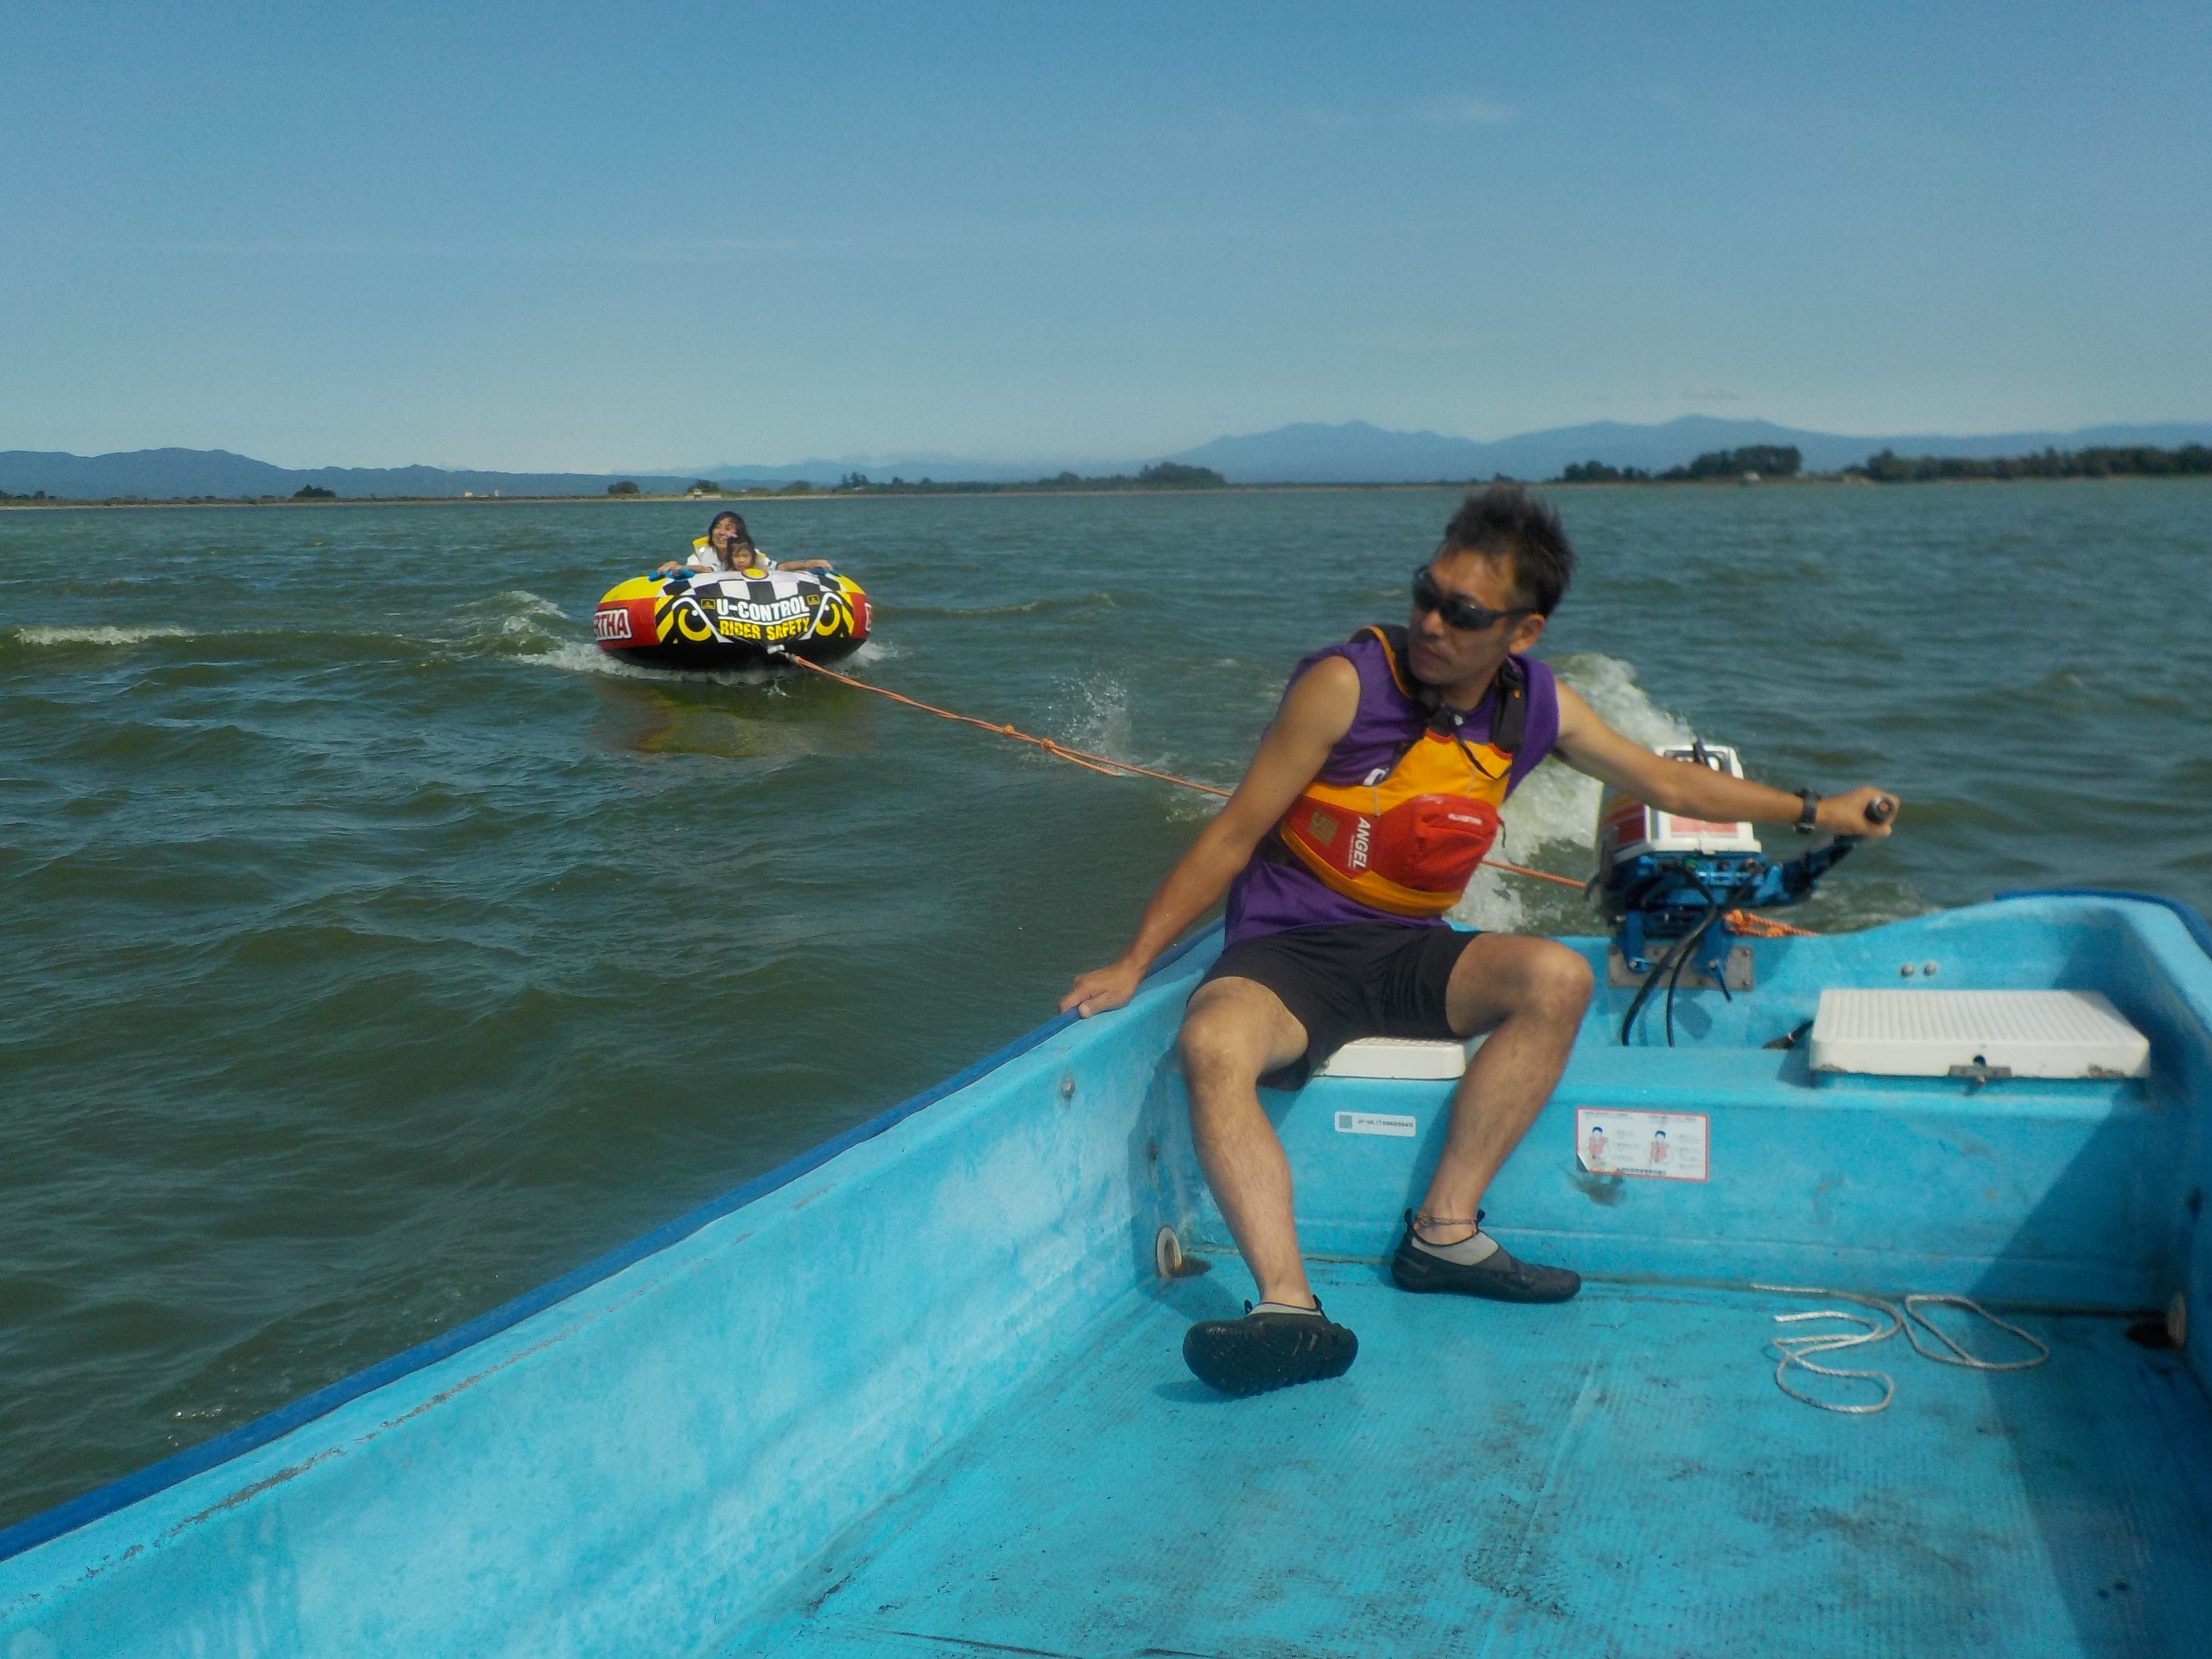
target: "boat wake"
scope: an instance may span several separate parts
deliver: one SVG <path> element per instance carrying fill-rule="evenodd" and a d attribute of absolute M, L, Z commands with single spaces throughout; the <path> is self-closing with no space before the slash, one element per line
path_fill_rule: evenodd
<path fill-rule="evenodd" d="M 665 685 L 683 684 L 755 688 L 788 684 L 790 670 L 761 662 L 730 669 L 680 670 L 630 663 L 617 658 L 593 643 L 579 641 L 567 631 L 567 615 L 541 599 L 519 591 L 501 599 L 533 601 L 532 605 L 512 607 L 496 637 L 507 642 L 503 652 L 524 662 L 560 672 Z M 872 637 L 854 650 L 841 666 L 865 668 L 899 656 L 896 646 Z M 558 631 L 547 624 L 554 617 L 565 626 Z"/>
<path fill-rule="evenodd" d="M 1101 592 L 1078 595 L 1044 596 L 1022 602 L 977 606 L 955 606 L 918 605 L 878 605 L 878 614 L 886 618 L 983 619 L 1074 611 L 1087 612 L 1116 605 L 1113 594 Z"/>
<path fill-rule="evenodd" d="M 1109 677 L 1090 677 L 1070 682 L 1066 694 L 1073 709 L 1046 730 L 1070 746 L 1116 763 L 1231 787 L 1235 778 L 1222 779 L 1220 767 L 1182 753 L 1143 748 L 1138 738 L 1126 686 Z M 1161 797 L 1168 817 L 1174 822 L 1203 823 L 1220 809 L 1221 798 L 1193 790 L 1169 789 Z"/>
<path fill-rule="evenodd" d="M 1072 689 L 1078 707 L 1073 720 L 1066 726 L 1066 741 L 1080 749 L 1116 759 L 1129 757 L 1133 738 L 1127 690 L 1118 683 L 1107 678 L 1077 681 Z"/>
<path fill-rule="evenodd" d="M 94 626 L 27 626 L 11 629 L 14 639 L 21 646 L 33 647 L 131 647 L 158 640 L 197 638 L 196 631 L 178 626 L 140 626 L 131 627 L 98 625 Z"/>
<path fill-rule="evenodd" d="M 526 589 L 506 590 L 463 609 L 464 631 L 453 642 L 465 649 L 471 647 L 497 654 L 527 654 L 569 640 L 572 626 L 567 615 L 557 604 Z"/>
<path fill-rule="evenodd" d="M 521 661 L 561 672 L 663 685 L 687 684 L 757 687 L 765 685 L 781 678 L 777 670 L 763 665 L 738 669 L 696 671 L 645 666 L 620 660 L 594 644 L 566 640 L 542 647 L 516 653 Z"/>

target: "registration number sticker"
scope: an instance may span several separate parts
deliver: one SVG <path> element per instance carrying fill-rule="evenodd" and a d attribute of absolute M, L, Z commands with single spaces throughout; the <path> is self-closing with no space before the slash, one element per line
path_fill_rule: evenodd
<path fill-rule="evenodd" d="M 1417 1133 L 1418 1122 L 1414 1116 L 1339 1110 L 1334 1115 L 1336 1133 L 1413 1139 Z"/>

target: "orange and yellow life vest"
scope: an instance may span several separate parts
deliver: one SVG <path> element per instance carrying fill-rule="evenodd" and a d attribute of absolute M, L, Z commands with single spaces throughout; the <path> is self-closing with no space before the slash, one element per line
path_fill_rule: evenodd
<path fill-rule="evenodd" d="M 1324 885 L 1346 897 L 1388 914 L 1423 918 L 1441 916 L 1457 902 L 1497 836 L 1526 713 L 1527 687 L 1519 672 L 1501 672 L 1492 740 L 1469 743 L 1458 731 L 1462 718 L 1421 692 L 1402 665 L 1404 631 L 1377 627 L 1361 630 L 1379 639 L 1399 690 L 1431 707 L 1431 722 L 1387 767 L 1378 767 L 1357 784 L 1311 783 L 1279 821 L 1273 838 Z"/>

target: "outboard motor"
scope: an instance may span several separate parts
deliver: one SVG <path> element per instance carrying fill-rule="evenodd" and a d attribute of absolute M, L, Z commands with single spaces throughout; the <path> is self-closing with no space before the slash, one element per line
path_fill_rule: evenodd
<path fill-rule="evenodd" d="M 1607 979 L 1615 985 L 1644 987 L 1623 1025 L 1623 1042 L 1649 990 L 1665 979 L 1670 997 L 1686 975 L 1692 986 L 1732 990 L 1752 988 L 1750 951 L 1738 948 L 1727 912 L 1795 905 L 1811 896 L 1819 878 L 1856 846 L 1857 837 L 1836 836 L 1785 863 L 1767 859 L 1750 823 L 1705 822 L 1666 812 L 1608 787 L 1599 808 L 1596 869 L 1586 895 L 1615 927 Z M 1743 775 L 1734 748 L 1696 743 L 1658 750 L 1664 758 L 1705 765 L 1737 778 Z"/>

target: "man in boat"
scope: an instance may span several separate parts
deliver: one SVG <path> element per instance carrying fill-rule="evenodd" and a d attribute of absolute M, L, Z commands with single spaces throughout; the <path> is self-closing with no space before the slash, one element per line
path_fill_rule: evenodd
<path fill-rule="evenodd" d="M 1775 789 L 1687 762 L 1668 761 L 1618 733 L 1530 655 L 1570 583 L 1576 559 L 1554 512 L 1514 485 L 1470 494 L 1415 581 L 1407 626 L 1373 628 L 1303 659 L 1241 784 L 1149 902 L 1135 939 L 1116 963 L 1079 976 L 1060 1005 L 1088 1017 L 1126 1004 L 1152 960 L 1226 894 L 1224 949 L 1188 1002 L 1179 1036 L 1196 1150 L 1208 1182 L 1262 1298 L 1243 1318 L 1194 1324 L 1183 1349 L 1193 1372 L 1224 1393 L 1248 1394 L 1342 1374 L 1357 1354 L 1356 1337 L 1323 1314 L 1302 1266 L 1287 1160 L 1255 1091 L 1270 1073 L 1297 1087 L 1342 1043 L 1373 1035 L 1443 1040 L 1489 1034 L 1455 1091 L 1444 1152 L 1419 1211 L 1407 1213 L 1391 1270 L 1401 1288 L 1525 1303 L 1563 1302 L 1581 1286 L 1574 1271 L 1517 1261 L 1482 1230 L 1484 1192 L 1550 1097 L 1565 1064 L 1593 988 L 1589 966 L 1577 951 L 1541 937 L 1456 932 L 1443 922 L 1495 836 L 1504 800 L 1547 755 L 1663 810 L 1705 820 L 1766 822 L 1873 837 L 1890 832 L 1864 812 L 1884 792 L 1868 787 L 1832 799 Z"/>
<path fill-rule="evenodd" d="M 705 572 L 738 572 L 780 570 L 826 570 L 833 568 L 831 561 L 823 558 L 769 562 L 754 544 L 743 517 L 735 512 L 726 510 L 715 515 L 705 537 L 694 541 L 692 556 L 685 562 L 671 561 L 656 568 L 656 575 L 686 569 Z"/>

